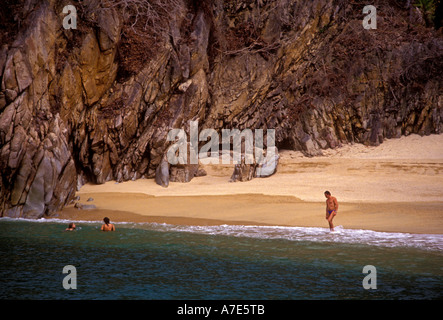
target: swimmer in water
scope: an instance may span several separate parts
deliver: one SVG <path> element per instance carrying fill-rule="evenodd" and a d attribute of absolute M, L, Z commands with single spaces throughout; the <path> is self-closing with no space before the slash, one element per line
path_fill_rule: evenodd
<path fill-rule="evenodd" d="M 103 220 L 105 224 L 104 223 L 101 227 L 101 231 L 115 231 L 115 227 L 114 225 L 110 223 L 110 221 L 108 217 L 105 217 Z"/>

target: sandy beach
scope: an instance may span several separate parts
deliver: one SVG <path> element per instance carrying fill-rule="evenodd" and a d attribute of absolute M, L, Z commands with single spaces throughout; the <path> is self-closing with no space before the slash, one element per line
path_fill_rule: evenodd
<path fill-rule="evenodd" d="M 169 188 L 162 188 L 152 179 L 142 179 L 120 183 L 113 181 L 100 185 L 85 184 L 77 193 L 82 204 L 94 204 L 98 209 L 79 210 L 70 205 L 63 210 L 57 218 L 73 220 L 90 220 L 99 221 L 106 215 L 117 224 L 122 221 L 201 225 L 227 224 L 268 225 L 314 227 L 329 227 L 325 218 L 325 200 L 323 192 L 328 189 L 339 201 L 339 211 L 333 224 L 345 228 L 392 232 L 443 234 L 443 135 L 434 135 L 423 137 L 412 135 L 396 139 L 389 139 L 376 148 L 357 144 L 347 145 L 334 149 L 324 150 L 323 156 L 305 157 L 300 152 L 280 150 L 280 159 L 277 173 L 267 178 L 256 178 L 250 181 L 230 183 L 229 179 L 233 171 L 233 165 L 205 165 L 206 176 L 194 178 L 190 183 L 170 183 Z"/>

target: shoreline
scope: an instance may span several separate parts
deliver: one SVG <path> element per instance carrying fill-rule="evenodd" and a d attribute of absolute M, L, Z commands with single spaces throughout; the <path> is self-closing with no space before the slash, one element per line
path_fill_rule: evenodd
<path fill-rule="evenodd" d="M 194 178 L 188 183 L 171 182 L 168 188 L 163 188 L 155 183 L 155 179 L 141 179 L 119 183 L 112 180 L 100 185 L 85 184 L 77 193 L 81 204 L 95 204 L 96 210 L 78 210 L 72 205 L 66 207 L 58 214 L 62 219 L 73 220 L 102 220 L 105 212 L 113 222 L 153 222 L 194 225 L 237 224 L 310 227 L 329 227 L 325 217 L 325 202 L 324 191 L 329 190 L 338 200 L 340 207 L 333 223 L 344 228 L 391 232 L 434 234 L 443 234 L 443 135 L 411 136 L 387 140 L 378 147 L 370 147 L 358 144 L 345 145 L 339 148 L 324 150 L 323 156 L 307 157 L 296 151 L 280 150 L 280 159 L 277 171 L 274 175 L 264 178 L 255 178 L 251 181 L 230 183 L 229 179 L 233 171 L 234 165 L 215 164 L 202 166 L 208 175 Z M 87 198 L 94 198 L 88 203 Z"/>
<path fill-rule="evenodd" d="M 122 193 L 96 193 L 86 195 L 93 197 L 94 201 L 86 203 L 96 205 L 98 209 L 84 210 L 79 210 L 72 205 L 65 208 L 58 216 L 52 218 L 74 221 L 102 221 L 103 217 L 107 216 L 118 226 L 118 222 L 151 223 L 163 223 L 175 225 L 190 225 L 203 226 L 226 225 L 244 225 L 298 227 L 315 227 L 328 228 L 328 224 L 325 218 L 325 204 L 317 202 L 306 202 L 288 197 L 255 195 L 205 196 L 156 197 L 143 194 Z M 358 229 L 387 232 L 422 234 L 443 234 L 442 212 L 443 202 L 419 203 L 402 202 L 398 203 L 348 203 L 344 202 L 340 204 L 339 212 L 334 219 L 334 226 L 341 226 L 346 229 Z M 189 208 L 191 203 L 198 203 L 198 207 L 189 212 Z M 115 210 L 115 205 L 125 203 L 120 210 Z M 171 208 L 171 202 L 175 203 L 180 209 Z M 269 213 L 269 208 L 273 208 L 273 213 Z M 214 211 L 208 212 L 209 207 Z"/>

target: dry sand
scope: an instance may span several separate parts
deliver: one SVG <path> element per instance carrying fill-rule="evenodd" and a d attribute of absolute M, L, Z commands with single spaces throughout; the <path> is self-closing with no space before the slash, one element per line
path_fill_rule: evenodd
<path fill-rule="evenodd" d="M 325 218 L 325 199 L 323 193 L 327 189 L 339 200 L 340 208 L 333 224 L 347 228 L 368 229 L 376 231 L 443 234 L 443 135 L 434 135 L 423 137 L 412 135 L 407 137 L 387 140 L 379 147 L 369 147 L 358 144 L 348 145 L 324 151 L 324 156 L 305 157 L 299 152 L 282 150 L 277 174 L 267 178 L 256 178 L 247 182 L 228 182 L 233 170 L 233 165 L 206 165 L 207 176 L 194 178 L 190 183 L 170 183 L 168 188 L 159 187 L 152 178 L 118 183 L 111 181 L 101 185 L 84 185 L 78 193 L 81 204 L 95 204 L 97 210 L 79 210 L 70 205 L 63 210 L 58 217 L 73 220 L 101 220 L 106 213 L 113 222 L 125 221 L 142 222 L 162 222 L 176 224 L 211 225 L 216 224 L 244 224 L 317 227 L 329 227 Z M 90 197 L 95 199 L 91 202 L 85 202 Z"/>

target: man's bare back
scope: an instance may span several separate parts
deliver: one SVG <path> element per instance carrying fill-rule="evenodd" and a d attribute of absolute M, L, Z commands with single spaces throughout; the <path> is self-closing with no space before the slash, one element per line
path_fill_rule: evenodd
<path fill-rule="evenodd" d="M 103 226 L 102 224 L 101 230 L 104 231 L 115 231 L 115 226 L 112 224 L 104 224 Z"/>
<path fill-rule="evenodd" d="M 101 231 L 115 231 L 115 227 L 112 223 L 111 225 L 109 218 L 105 217 L 103 220 L 105 224 L 104 223 L 101 227 Z"/>

